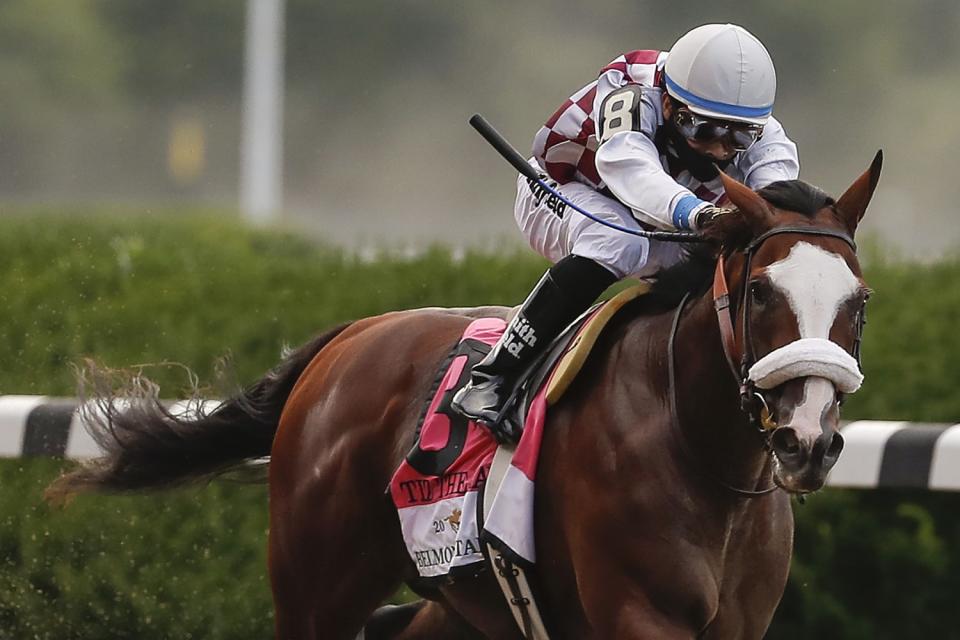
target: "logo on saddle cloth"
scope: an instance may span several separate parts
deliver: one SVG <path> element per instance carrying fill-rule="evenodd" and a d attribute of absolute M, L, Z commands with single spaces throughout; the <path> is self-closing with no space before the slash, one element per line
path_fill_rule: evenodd
<path fill-rule="evenodd" d="M 444 520 L 449 523 L 451 527 L 455 532 L 459 530 L 461 520 L 462 512 L 461 510 L 455 508 L 449 517 L 448 515 Z"/>

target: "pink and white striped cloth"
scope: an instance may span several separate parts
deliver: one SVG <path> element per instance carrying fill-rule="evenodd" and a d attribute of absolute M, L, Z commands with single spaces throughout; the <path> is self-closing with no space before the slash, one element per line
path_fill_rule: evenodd
<path fill-rule="evenodd" d="M 414 468 L 408 458 L 403 461 L 391 481 L 389 489 L 398 513 L 404 538 L 409 554 L 423 578 L 441 578 L 462 570 L 475 571 L 475 564 L 483 561 L 480 540 L 482 536 L 518 560 L 530 563 L 535 562 L 533 513 L 534 483 L 546 408 L 545 385 L 531 405 L 521 440 L 481 532 L 479 527 L 478 504 L 497 445 L 490 432 L 472 421 L 465 421 L 466 435 L 461 451 L 454 461 L 437 475 L 427 475 Z M 445 372 L 425 415 L 417 447 L 426 452 L 441 452 L 454 441 L 453 429 L 464 428 L 442 409 L 444 397 L 450 397 L 458 384 L 465 382 L 466 354 L 454 358 Z M 474 340 L 493 346 L 507 325 L 500 319 L 486 318 L 473 321 L 464 332 L 462 340 Z"/>

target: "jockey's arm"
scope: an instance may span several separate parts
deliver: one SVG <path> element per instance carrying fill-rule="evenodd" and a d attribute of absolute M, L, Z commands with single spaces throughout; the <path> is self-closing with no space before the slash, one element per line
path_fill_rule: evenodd
<path fill-rule="evenodd" d="M 610 191 L 629 208 L 638 220 L 662 229 L 691 229 L 698 211 L 712 204 L 702 200 L 680 185 L 663 169 L 657 148 L 652 140 L 642 132 L 629 131 L 616 134 L 599 147 L 596 156 L 596 165 L 599 174 Z"/>

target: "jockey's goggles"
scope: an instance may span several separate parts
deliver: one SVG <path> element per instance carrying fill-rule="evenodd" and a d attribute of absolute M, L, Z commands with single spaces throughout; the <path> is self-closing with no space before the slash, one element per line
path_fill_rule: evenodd
<path fill-rule="evenodd" d="M 708 143 L 722 140 L 728 142 L 735 151 L 744 151 L 752 145 L 763 135 L 763 125 L 727 122 L 701 117 L 686 109 L 681 108 L 675 111 L 674 122 L 680 134 L 686 138 L 697 142 Z"/>

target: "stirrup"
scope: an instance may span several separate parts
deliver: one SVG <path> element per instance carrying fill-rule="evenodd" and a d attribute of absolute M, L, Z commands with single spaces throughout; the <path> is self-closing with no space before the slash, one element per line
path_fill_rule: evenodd
<path fill-rule="evenodd" d="M 456 393 L 451 403 L 451 408 L 458 413 L 490 430 L 496 441 L 501 444 L 518 442 L 523 428 L 516 424 L 514 409 L 519 395 L 515 391 L 502 402 L 502 406 L 486 407 L 476 411 L 468 411 L 463 404 L 464 399 L 472 392 L 477 393 L 477 391 L 470 382 Z"/>
<path fill-rule="evenodd" d="M 492 412 L 486 412 L 475 420 L 476 422 L 489 430 L 498 444 L 517 444 L 522 436 L 522 425 L 518 425 L 516 421 L 516 402 L 519 395 L 513 394 L 499 411 L 491 416 Z"/>

